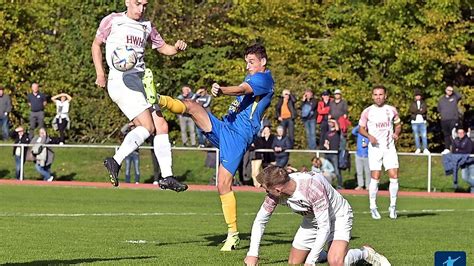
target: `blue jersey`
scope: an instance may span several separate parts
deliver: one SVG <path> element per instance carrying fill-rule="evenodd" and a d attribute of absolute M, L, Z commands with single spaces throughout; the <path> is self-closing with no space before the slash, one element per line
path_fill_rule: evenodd
<path fill-rule="evenodd" d="M 236 130 L 241 133 L 247 138 L 252 138 L 260 131 L 260 122 L 265 111 L 269 106 L 274 93 L 274 81 L 270 71 L 266 70 L 265 72 L 258 72 L 252 75 L 247 75 L 244 80 L 244 82 L 248 83 L 253 90 L 253 94 L 249 94 L 237 96 L 230 106 L 227 115 L 223 117 L 223 121 L 227 123 Z"/>

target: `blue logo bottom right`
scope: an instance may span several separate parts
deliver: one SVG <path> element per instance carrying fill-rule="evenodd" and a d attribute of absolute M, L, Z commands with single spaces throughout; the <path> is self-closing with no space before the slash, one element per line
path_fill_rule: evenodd
<path fill-rule="evenodd" d="M 438 251 L 436 252 L 435 253 L 435 260 L 434 266 L 465 266 L 467 265 L 466 258 L 466 253 L 463 251 Z"/>

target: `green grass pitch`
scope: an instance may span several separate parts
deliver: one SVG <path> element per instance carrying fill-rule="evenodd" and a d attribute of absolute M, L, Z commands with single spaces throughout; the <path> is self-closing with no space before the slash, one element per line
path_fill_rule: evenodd
<path fill-rule="evenodd" d="M 252 222 L 264 196 L 264 193 L 237 192 L 239 229 L 242 240 L 240 249 L 227 253 L 219 252 L 221 241 L 225 238 L 226 228 L 216 192 L 185 192 L 180 194 L 169 191 L 130 189 L 16 186 L 0 185 L 0 264 L 11 265 L 78 264 L 138 265 L 242 265 L 249 243 L 249 234 Z M 442 250 L 466 251 L 468 264 L 473 263 L 474 251 L 473 230 L 474 214 L 474 199 L 399 198 L 399 220 L 390 220 L 386 211 L 388 198 L 379 196 L 379 205 L 383 218 L 378 221 L 372 220 L 367 212 L 368 199 L 364 196 L 347 196 L 355 212 L 355 219 L 350 247 L 355 248 L 368 243 L 389 258 L 393 265 L 433 265 L 435 251 Z M 301 220 L 300 216 L 291 213 L 288 208 L 280 206 L 267 227 L 261 249 L 261 263 L 267 265 L 285 265 L 293 236 Z"/>

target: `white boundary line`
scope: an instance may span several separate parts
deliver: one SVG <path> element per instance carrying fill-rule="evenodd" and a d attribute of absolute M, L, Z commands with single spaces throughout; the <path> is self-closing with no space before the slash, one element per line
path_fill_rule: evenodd
<path fill-rule="evenodd" d="M 200 213 L 188 212 L 180 213 L 162 212 L 140 213 L 15 213 L 1 212 L 0 217 L 108 217 L 131 216 L 221 216 L 223 213 Z M 474 209 L 423 209 L 421 210 L 397 210 L 398 213 L 421 213 L 444 212 L 473 212 Z M 294 212 L 281 212 L 279 213 L 275 213 L 272 215 L 292 215 Z M 357 211 L 359 212 L 354 212 L 354 214 L 367 214 L 371 211 Z M 248 216 L 253 216 L 257 213 L 243 213 L 243 215 Z M 383 213 L 388 213 L 388 211 L 380 211 Z"/>

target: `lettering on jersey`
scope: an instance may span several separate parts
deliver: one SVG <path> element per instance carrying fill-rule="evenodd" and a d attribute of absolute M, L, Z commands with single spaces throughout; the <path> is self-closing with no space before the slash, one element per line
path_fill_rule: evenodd
<path fill-rule="evenodd" d="M 128 44 L 132 44 L 140 47 L 144 47 L 144 42 L 145 42 L 144 38 L 132 35 L 127 35 L 126 38 L 126 43 Z"/>
<path fill-rule="evenodd" d="M 239 111 L 240 103 L 239 99 L 237 98 L 230 104 L 229 109 L 229 113 L 237 113 Z"/>
<path fill-rule="evenodd" d="M 375 125 L 377 129 L 381 129 L 390 127 L 390 125 L 391 123 L 387 121 L 388 122 L 381 122 L 375 123 Z"/>

